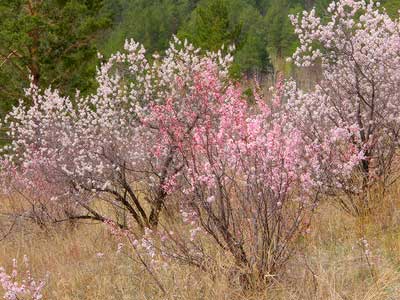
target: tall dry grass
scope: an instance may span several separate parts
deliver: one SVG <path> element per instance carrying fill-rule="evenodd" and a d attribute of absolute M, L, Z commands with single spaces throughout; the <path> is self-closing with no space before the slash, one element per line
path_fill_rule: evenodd
<path fill-rule="evenodd" d="M 28 255 L 34 274 L 39 277 L 49 271 L 50 277 L 45 294 L 45 299 L 69 300 L 124 299 L 193 299 L 234 300 L 238 299 L 339 300 L 355 299 L 364 300 L 375 300 L 400 299 L 400 183 L 385 195 L 385 199 L 375 197 L 373 214 L 362 218 L 356 218 L 346 215 L 331 202 L 322 202 L 314 216 L 309 230 L 298 243 L 299 252 L 288 265 L 284 276 L 280 278 L 270 278 L 267 289 L 243 293 L 230 282 L 224 274 L 223 266 L 227 265 L 229 258 L 220 253 L 218 259 L 221 267 L 214 278 L 194 268 L 176 263 L 160 269 L 157 276 L 165 290 L 165 294 L 158 288 L 152 277 L 126 248 L 117 253 L 117 242 L 102 225 L 89 223 L 72 224 L 57 224 L 44 230 L 26 220 L 16 222 L 10 235 L 0 243 L 0 265 L 10 269 L 12 257 L 21 260 L 24 254 Z M 3 215 L 0 220 L 3 232 L 7 230 L 10 220 L 8 216 Z M 1 203 L 3 212 L 17 209 L 14 204 L 11 208 L 5 198 Z"/>

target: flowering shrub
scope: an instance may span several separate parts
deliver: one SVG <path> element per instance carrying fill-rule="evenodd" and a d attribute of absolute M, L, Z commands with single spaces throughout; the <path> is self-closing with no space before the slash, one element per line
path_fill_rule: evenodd
<path fill-rule="evenodd" d="M 184 171 L 188 186 L 182 191 L 183 203 L 187 203 L 206 232 L 211 233 L 217 243 L 232 254 L 237 265 L 261 279 L 267 275 L 279 272 L 293 250 L 293 242 L 302 231 L 307 214 L 311 212 L 316 200 L 313 180 L 306 163 L 313 155 L 302 141 L 301 132 L 294 129 L 288 131 L 284 128 L 285 118 L 280 115 L 280 90 L 277 90 L 276 100 L 268 107 L 261 98 L 257 97 L 256 105 L 250 107 L 238 97 L 226 92 L 219 107 L 210 109 L 215 125 L 211 127 L 206 125 L 195 129 L 190 147 L 183 155 L 187 165 Z"/>
<path fill-rule="evenodd" d="M 268 275 L 280 273 L 284 265 L 293 253 L 295 240 L 303 233 L 316 202 L 315 184 L 307 168 L 307 162 L 314 154 L 303 142 L 299 130 L 285 131 L 285 116 L 281 112 L 281 88 L 277 89 L 276 97 L 271 106 L 267 106 L 262 98 L 256 95 L 256 105 L 250 106 L 242 97 L 242 92 L 239 86 L 233 85 L 222 93 L 219 92 L 218 81 L 214 80 L 216 70 L 211 69 L 201 73 L 208 80 L 198 79 L 199 85 L 208 85 L 203 90 L 214 95 L 214 102 L 205 102 L 207 97 L 199 97 L 204 103 L 201 115 L 197 116 L 196 125 L 176 147 L 182 162 L 182 169 L 170 188 L 180 187 L 172 193 L 179 203 L 181 217 L 175 215 L 173 221 L 167 219 L 157 231 L 146 230 L 144 236 L 136 236 L 133 231 L 119 231 L 116 224 L 108 222 L 116 236 L 125 236 L 135 251 L 148 258 L 147 266 L 163 265 L 173 258 L 209 271 L 215 268 L 215 259 L 207 247 L 211 243 L 230 254 L 236 267 L 232 275 L 236 275 L 242 286 L 246 287 L 260 280 L 264 281 Z M 166 113 L 158 118 L 173 124 L 174 114 Z M 178 124 L 173 128 L 177 133 L 182 131 Z"/>
<path fill-rule="evenodd" d="M 183 165 L 178 148 L 183 144 L 186 137 L 194 128 L 207 103 L 214 101 L 214 93 L 221 93 L 230 84 L 227 80 L 227 66 L 232 60 L 232 56 L 212 53 L 200 57 L 192 46 L 178 42 L 172 43 L 164 58 L 154 57 L 152 64 L 146 60 L 144 47 L 132 41 L 125 44 L 125 53 L 117 53 L 99 68 L 97 79 L 99 87 L 96 93 L 86 98 L 77 95 L 75 99 L 61 97 L 57 91 L 46 90 L 43 94 L 34 85 L 26 92 L 32 99 L 32 105 L 27 109 L 22 105 L 14 109 L 8 117 L 12 142 L 3 158 L 3 169 L 13 180 L 6 185 L 29 191 L 37 199 L 47 199 L 46 207 L 55 203 L 66 211 L 69 218 L 86 218 L 104 221 L 105 215 L 91 206 L 92 200 L 101 198 L 117 208 L 126 210 L 141 228 L 157 226 L 159 214 L 169 193 L 176 187 L 176 178 Z M 205 74 L 212 73 L 215 84 L 214 90 L 208 90 Z"/>
<path fill-rule="evenodd" d="M 0 283 L 4 292 L 3 299 L 8 300 L 39 300 L 43 298 L 43 290 L 46 284 L 47 279 L 40 280 L 38 281 L 33 278 L 29 269 L 29 265 L 28 258 L 24 255 L 25 272 L 22 273 L 18 271 L 18 268 L 16 259 L 13 259 L 13 268 L 11 274 L 8 274 L 3 267 L 0 267 Z"/>
<path fill-rule="evenodd" d="M 400 74 L 397 67 L 400 61 L 400 20 L 391 20 L 384 10 L 379 10 L 379 2 L 356 0 L 341 0 L 332 2 L 329 6 L 330 18 L 325 22 L 315 15 L 315 9 L 304 13 L 300 16 L 290 16 L 301 44 L 292 58 L 297 65 L 306 67 L 316 62 L 322 64 L 322 79 L 311 92 L 304 92 L 296 88 L 294 83 L 290 83 L 287 89 L 288 113 L 292 126 L 303 132 L 308 141 L 319 153 L 318 163 L 320 182 L 328 192 L 337 195 L 338 189 L 346 194 L 346 198 L 340 197 L 343 208 L 351 214 L 361 214 L 368 208 L 368 192 L 374 183 L 380 183 L 384 188 L 395 182 L 395 167 L 400 130 L 399 109 L 400 90 L 399 86 Z"/>

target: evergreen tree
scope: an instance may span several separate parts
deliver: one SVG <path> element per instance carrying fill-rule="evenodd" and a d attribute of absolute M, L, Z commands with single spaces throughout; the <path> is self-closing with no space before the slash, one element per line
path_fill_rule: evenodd
<path fill-rule="evenodd" d="M 287 0 L 272 0 L 265 17 L 265 21 L 267 26 L 267 37 L 268 51 L 272 57 L 279 59 L 289 57 L 294 51 L 297 46 L 297 39 L 294 33 L 294 29 L 290 22 L 288 15 L 302 10 L 302 6 L 299 1 Z"/>
<path fill-rule="evenodd" d="M 27 87 L 31 77 L 34 83 L 42 87 L 52 86 L 59 89 L 65 94 L 70 94 L 77 88 L 85 92 L 94 87 L 95 59 L 97 53 L 95 41 L 99 32 L 110 25 L 108 16 L 101 14 L 102 0 L 87 0 L 83 1 L 71 0 L 0 0 L 0 114 L 4 114 L 19 98 L 23 97 L 23 88 Z"/>
<path fill-rule="evenodd" d="M 115 11 L 114 14 L 121 14 L 120 20 L 116 23 L 112 32 L 101 42 L 102 50 L 107 54 L 113 53 L 122 47 L 126 39 L 133 39 L 140 42 L 145 46 L 149 53 L 159 52 L 167 48 L 172 35 L 177 33 L 179 29 L 196 5 L 198 0 L 156 0 L 152 1 L 144 0 L 120 0 L 119 4 L 122 8 L 123 12 Z"/>
<path fill-rule="evenodd" d="M 267 50 L 267 25 L 264 19 L 256 7 L 248 5 L 243 5 L 243 7 L 232 7 L 232 14 L 237 14 L 237 21 L 235 22 L 242 24 L 241 33 L 239 42 L 240 46 L 235 55 L 235 63 L 237 66 L 239 72 L 248 76 L 251 76 L 255 74 L 268 73 L 271 68 L 271 64 L 269 60 L 269 56 Z"/>
<path fill-rule="evenodd" d="M 214 51 L 220 49 L 222 45 L 228 46 L 234 44 L 236 48 L 235 57 L 235 63 L 232 68 L 232 74 L 235 76 L 245 75 L 250 76 L 255 73 L 264 73 L 268 71 L 270 67 L 268 56 L 266 49 L 266 25 L 254 1 L 250 0 L 205 0 L 200 2 L 198 6 L 192 13 L 190 19 L 179 32 L 179 38 L 186 38 L 195 45 L 204 49 Z"/>
<path fill-rule="evenodd" d="M 239 38 L 241 31 L 241 24 L 235 24 L 230 20 L 227 1 L 223 0 L 208 0 L 202 2 L 193 12 L 190 20 L 186 25 L 179 33 L 179 38 L 186 38 L 196 46 L 205 49 L 215 51 L 219 49 L 223 45 L 227 46 L 235 44 L 234 45 L 238 46 Z"/>

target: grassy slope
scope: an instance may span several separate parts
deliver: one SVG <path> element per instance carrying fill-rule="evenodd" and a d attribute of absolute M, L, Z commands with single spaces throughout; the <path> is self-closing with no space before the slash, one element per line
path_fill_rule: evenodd
<path fill-rule="evenodd" d="M 158 276 L 167 292 L 165 295 L 157 288 L 149 274 L 144 271 L 141 265 L 123 253 L 116 254 L 117 243 L 101 225 L 80 225 L 73 228 L 69 225 L 60 225 L 45 233 L 36 227 L 22 223 L 13 234 L 0 244 L 0 266 L 11 267 L 11 258 L 16 257 L 21 260 L 24 253 L 29 256 L 34 274 L 44 274 L 47 269 L 51 273 L 49 285 L 46 290 L 46 299 L 92 299 L 215 299 L 294 299 L 298 300 L 309 299 L 333 300 L 346 299 L 374 300 L 399 299 L 400 290 L 400 217 L 399 185 L 384 199 L 377 199 L 376 214 L 367 218 L 357 219 L 346 215 L 329 203 L 322 204 L 314 218 L 310 231 L 299 245 L 299 253 L 288 266 L 287 275 L 284 279 L 273 283 L 267 291 L 244 295 L 230 286 L 223 276 L 217 276 L 217 280 L 211 280 L 207 275 L 189 267 L 178 265 L 172 265 L 166 270 L 161 270 Z M 372 255 L 367 259 L 359 241 L 363 236 L 367 239 Z M 98 251 L 105 254 L 100 258 L 95 255 Z"/>

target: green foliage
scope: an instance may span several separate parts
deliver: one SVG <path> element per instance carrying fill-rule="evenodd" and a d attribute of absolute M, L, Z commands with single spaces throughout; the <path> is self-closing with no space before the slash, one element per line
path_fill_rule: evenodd
<path fill-rule="evenodd" d="M 395 18 L 399 17 L 400 3 L 400 1 L 398 0 L 383 0 L 382 3 L 386 10 L 388 14 L 391 18 Z"/>
<path fill-rule="evenodd" d="M 231 71 L 234 76 L 238 77 L 244 74 L 250 75 L 259 72 L 266 72 L 270 66 L 266 49 L 266 25 L 260 13 L 251 1 L 235 0 L 205 0 L 200 2 L 197 8 L 193 11 L 189 20 L 179 32 L 178 36 L 181 38 L 186 38 L 196 46 L 208 50 L 218 50 L 222 45 L 229 46 L 234 44 L 236 48 L 235 57 L 235 63 Z"/>
<path fill-rule="evenodd" d="M 83 1 L 71 0 L 0 0 L 0 114 L 4 114 L 19 98 L 23 97 L 23 88 L 29 84 L 29 76 L 32 76 L 34 82 L 42 87 L 52 86 L 59 89 L 64 93 L 68 95 L 74 92 L 77 88 L 86 93 L 94 87 L 95 59 L 97 52 L 95 41 L 99 32 L 111 25 L 109 17 L 102 12 L 102 0 L 87 0 Z"/>
<path fill-rule="evenodd" d="M 191 0 L 119 0 L 118 5 L 112 0 L 107 1 L 114 4 L 108 6 L 114 6 L 114 14 L 116 14 L 118 19 L 113 30 L 109 34 L 101 43 L 102 50 L 107 55 L 121 49 L 126 39 L 134 39 L 141 42 L 150 53 L 163 50 L 167 48 L 172 35 L 176 33 L 195 6 L 197 1 Z"/>
<path fill-rule="evenodd" d="M 272 0 L 272 2 L 265 17 L 265 21 L 268 25 L 267 32 L 267 44 L 269 54 L 276 58 L 284 58 L 290 56 L 298 45 L 297 39 L 294 33 L 294 30 L 288 17 L 289 14 L 295 14 L 303 10 L 302 6 L 294 1 L 286 0 Z"/>
<path fill-rule="evenodd" d="M 294 34 L 288 15 L 315 6 L 319 12 L 323 12 L 330 0 L 151 0 L 106 0 L 106 4 L 114 13 L 115 25 L 113 29 L 100 43 L 103 52 L 107 55 L 121 49 L 126 38 L 132 38 L 143 43 L 150 53 L 159 52 L 165 50 L 173 34 L 177 34 L 180 39 L 186 38 L 195 45 L 206 50 L 217 50 L 223 45 L 227 46 L 235 44 L 236 48 L 235 57 L 235 63 L 231 71 L 235 77 L 271 72 L 273 60 L 275 68 L 281 69 L 287 67 L 276 62 L 292 54 L 297 45 L 297 40 Z"/>
<path fill-rule="evenodd" d="M 193 12 L 190 20 L 186 25 L 179 33 L 178 37 L 188 39 L 197 47 L 214 51 L 217 51 L 223 45 L 227 46 L 232 45 L 238 45 L 240 33 L 241 33 L 241 24 L 235 23 L 232 22 L 229 17 L 228 4 L 226 0 L 208 0 L 202 2 Z"/>

